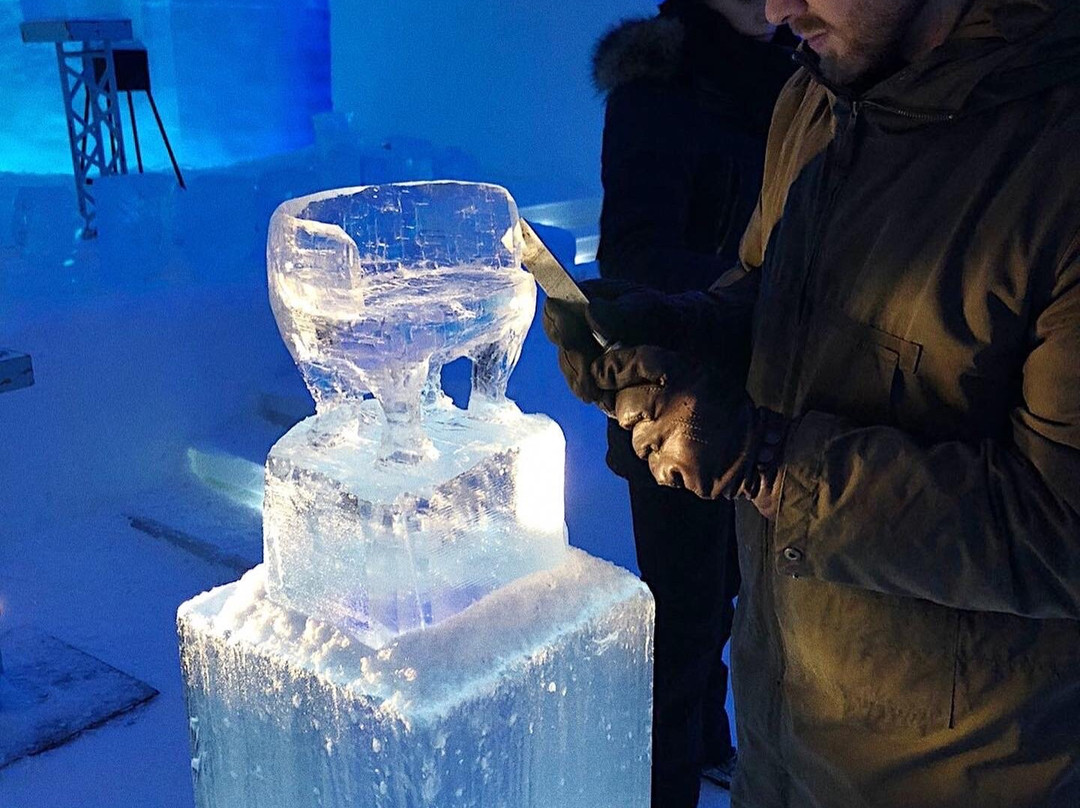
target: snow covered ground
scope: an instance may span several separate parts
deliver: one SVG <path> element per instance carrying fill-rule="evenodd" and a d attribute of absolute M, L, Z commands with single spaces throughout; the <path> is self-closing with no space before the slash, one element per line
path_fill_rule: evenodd
<path fill-rule="evenodd" d="M 188 808 L 192 805 L 186 720 L 182 697 L 175 630 L 176 606 L 197 593 L 232 579 L 261 556 L 259 513 L 243 502 L 244 480 L 222 486 L 223 468 L 243 470 L 261 462 L 273 441 L 311 406 L 306 391 L 276 331 L 267 300 L 264 271 L 257 249 L 227 245 L 228 231 L 212 234 L 222 242 L 222 266 L 204 248 L 195 267 L 182 265 L 186 254 L 145 242 L 129 257 L 105 236 L 96 243 L 75 241 L 69 211 L 34 206 L 23 198 L 32 221 L 23 235 L 0 234 L 0 345 L 32 354 L 37 381 L 34 387 L 0 396 L 0 628 L 33 625 L 150 684 L 161 693 L 153 701 L 62 746 L 0 770 L 0 808 Z M 510 394 L 526 412 L 548 412 L 567 433 L 567 520 L 572 544 L 631 569 L 635 568 L 625 488 L 603 465 L 603 417 L 572 399 L 558 372 L 553 351 L 536 323 L 511 382 Z M 175 221 L 175 232 L 197 239 L 206 221 Z M 727 806 L 725 793 L 705 785 L 702 806 Z M 192 458 L 225 460 L 223 466 L 195 475 Z M 461 391 L 465 378 L 451 368 L 447 387 Z M 146 225 L 137 209 L 129 225 L 133 232 Z M 571 263 L 574 240 L 561 244 Z"/>

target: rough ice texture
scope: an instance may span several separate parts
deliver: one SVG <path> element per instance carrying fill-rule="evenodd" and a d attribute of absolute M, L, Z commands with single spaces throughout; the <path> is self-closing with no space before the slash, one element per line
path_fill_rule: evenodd
<path fill-rule="evenodd" d="M 550 418 L 522 414 L 504 393 L 535 308 L 535 284 L 520 266 L 521 235 L 516 207 L 505 190 L 488 184 L 429 183 L 335 190 L 283 204 L 274 215 L 267 249 L 271 302 L 279 328 L 316 401 L 316 412 L 276 443 L 267 461 L 264 512 L 265 565 L 182 606 L 178 617 L 193 748 L 196 799 L 202 808 L 313 806 L 581 808 L 644 808 L 649 799 L 653 603 L 634 575 L 567 548 L 563 514 L 564 438 Z M 462 356 L 474 361 L 469 410 L 457 410 L 438 388 L 440 366 Z"/>
<path fill-rule="evenodd" d="M 390 428 L 384 431 L 384 457 L 415 463 L 432 452 L 420 425 L 420 399 L 435 397 L 439 368 L 456 358 L 469 357 L 474 363 L 473 398 L 501 402 L 535 309 L 536 291 L 532 277 L 520 267 L 521 239 L 517 207 L 505 189 L 489 184 L 432 182 L 359 187 L 324 192 L 283 203 L 272 217 L 266 251 L 271 304 L 283 337 L 304 376 L 320 413 L 371 392 L 383 405 Z"/>
<path fill-rule="evenodd" d="M 653 601 L 646 588 L 631 574 L 573 549 L 561 566 L 517 580 L 427 631 L 407 634 L 376 652 L 339 629 L 283 608 L 265 596 L 263 565 L 245 575 L 241 581 L 204 593 L 181 607 L 178 620 L 192 743 L 196 801 L 201 808 L 282 808 L 297 806 L 373 806 L 377 808 L 504 806 L 516 808 L 643 808 L 649 803 Z"/>
<path fill-rule="evenodd" d="M 563 517 L 564 438 L 558 426 L 544 415 L 524 415 L 510 402 L 462 411 L 445 400 L 425 408 L 425 426 L 438 455 L 418 465 L 376 463 L 383 418 L 375 401 L 367 401 L 310 417 L 289 431 L 272 449 L 267 462 L 264 510 L 264 555 L 269 596 L 297 611 L 339 625 L 376 649 L 403 631 L 429 626 L 455 613 L 491 591 L 522 576 L 562 562 L 567 547 Z"/>

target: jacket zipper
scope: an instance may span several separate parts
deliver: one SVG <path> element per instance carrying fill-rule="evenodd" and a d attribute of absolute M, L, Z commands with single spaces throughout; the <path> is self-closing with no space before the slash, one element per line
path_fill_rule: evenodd
<path fill-rule="evenodd" d="M 769 705 L 768 723 L 779 727 L 786 697 L 784 691 L 784 683 L 786 676 L 786 667 L 782 636 L 776 609 L 776 600 L 773 563 L 773 549 L 775 545 L 775 523 L 762 518 L 760 530 L 761 550 L 762 555 L 760 584 L 765 591 L 766 602 L 768 606 L 767 614 L 772 623 L 771 632 L 771 648 L 775 662 L 775 679 L 773 683 L 776 695 L 775 703 Z M 788 805 L 791 778 L 788 768 L 786 757 L 782 749 L 776 750 L 782 762 L 784 777 L 777 783 L 782 805 Z"/>
<path fill-rule="evenodd" d="M 915 121 L 928 123 L 941 122 L 950 122 L 958 117 L 958 113 L 935 112 L 911 110 L 868 99 L 862 96 L 856 96 L 849 90 L 830 81 L 823 75 L 818 66 L 803 50 L 797 50 L 792 57 L 792 61 L 807 70 L 814 79 L 834 95 L 851 103 L 854 111 L 856 105 Z"/>
<path fill-rule="evenodd" d="M 834 141 L 836 145 L 835 156 L 822 167 L 826 175 L 833 173 L 830 169 L 836 167 L 836 172 L 830 182 L 826 201 L 818 220 L 809 258 L 800 289 L 798 312 L 798 322 L 802 323 L 805 318 L 811 284 L 817 265 L 824 238 L 826 228 L 830 221 L 841 189 L 844 185 L 854 158 L 854 154 L 861 101 L 851 101 L 851 109 L 848 117 Z"/>
<path fill-rule="evenodd" d="M 796 325 L 805 341 L 810 313 L 810 303 L 812 286 L 824 240 L 826 228 L 830 221 L 840 193 L 848 178 L 855 156 L 861 110 L 865 108 L 911 120 L 929 123 L 951 122 L 958 117 L 955 113 L 916 112 L 853 96 L 838 90 L 819 77 L 823 84 L 840 99 L 850 105 L 850 114 L 833 140 L 837 148 L 831 159 L 827 156 L 823 172 L 834 173 L 822 211 L 816 223 L 809 257 L 801 284 L 796 312 Z M 793 405 L 794 388 L 801 373 L 801 361 L 796 358 L 784 387 L 784 401 Z M 810 69 L 817 78 L 817 72 Z"/>
<path fill-rule="evenodd" d="M 808 336 L 809 308 L 810 295 L 826 230 L 854 159 L 861 101 L 853 100 L 847 120 L 843 121 L 831 146 L 835 147 L 831 154 L 827 153 L 822 171 L 828 185 L 822 209 L 814 224 L 815 230 L 809 256 L 799 289 L 795 326 L 804 344 Z M 802 353 L 796 352 L 789 367 L 783 390 L 783 400 L 786 406 L 795 408 L 794 391 L 801 375 Z"/>
<path fill-rule="evenodd" d="M 827 151 L 822 171 L 828 185 L 822 209 L 814 224 L 815 230 L 799 293 L 796 327 L 805 343 L 808 318 L 807 306 L 813 279 L 824 239 L 825 230 L 832 218 L 833 212 L 854 160 L 857 130 L 862 102 L 848 97 L 842 97 L 851 107 L 847 120 L 843 121 L 833 142 L 835 146 L 830 155 Z M 761 532 L 762 574 L 761 582 L 772 623 L 772 646 L 776 667 L 776 704 L 773 709 L 782 713 L 784 700 L 785 656 L 779 623 L 776 612 L 776 597 L 773 566 L 773 554 L 776 550 L 776 532 L 774 523 L 763 520 Z M 783 393 L 784 406 L 794 405 L 792 393 L 801 374 L 802 353 L 796 351 L 788 370 Z M 790 777 L 785 777 L 778 785 L 782 802 L 787 805 L 791 788 Z M 776 714 L 771 719 L 779 720 Z"/>
<path fill-rule="evenodd" d="M 919 112 L 864 99 L 856 102 L 866 108 L 875 110 L 910 120 L 928 123 L 945 122 L 951 122 L 958 117 L 956 113 L 945 113 Z"/>

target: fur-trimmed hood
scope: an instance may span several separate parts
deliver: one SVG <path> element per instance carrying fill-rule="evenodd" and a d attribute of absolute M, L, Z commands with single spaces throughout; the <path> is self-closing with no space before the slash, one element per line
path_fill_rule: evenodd
<path fill-rule="evenodd" d="M 593 54 L 592 75 L 594 84 L 601 93 L 610 93 L 619 86 L 638 79 L 670 80 L 677 76 L 683 65 L 686 31 L 682 21 L 672 15 L 648 18 L 634 18 L 621 21 L 600 38 Z"/>

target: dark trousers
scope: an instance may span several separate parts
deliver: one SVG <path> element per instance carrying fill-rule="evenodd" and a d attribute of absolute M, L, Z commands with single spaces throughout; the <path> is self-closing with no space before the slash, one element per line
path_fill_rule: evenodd
<path fill-rule="evenodd" d="M 739 583 L 733 507 L 728 501 L 703 501 L 689 492 L 631 481 L 629 485 L 637 558 L 643 581 L 650 587 L 656 602 L 654 665 L 652 808 L 695 808 L 699 795 L 701 766 L 724 761 L 732 752 L 729 721 L 725 708 L 728 671 L 720 656 L 731 632 L 734 599 Z"/>

